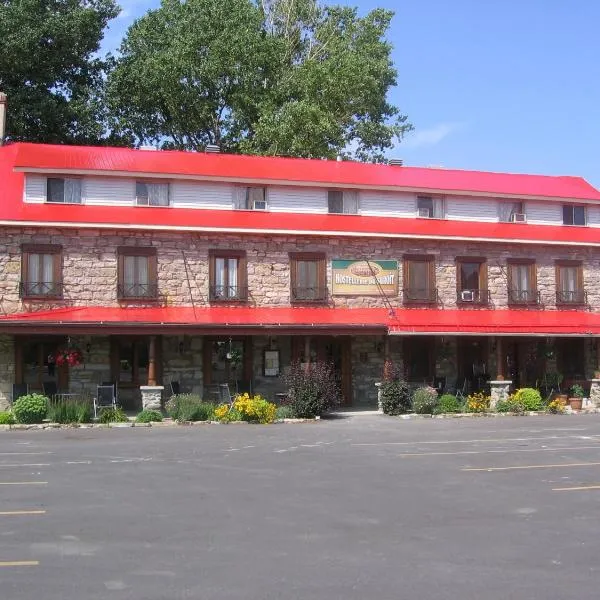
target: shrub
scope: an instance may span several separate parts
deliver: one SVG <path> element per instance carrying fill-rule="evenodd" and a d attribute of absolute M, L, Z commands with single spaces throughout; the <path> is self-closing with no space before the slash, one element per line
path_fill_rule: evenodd
<path fill-rule="evenodd" d="M 497 412 L 506 412 L 523 413 L 525 410 L 523 404 L 515 398 L 515 395 L 512 395 L 507 398 L 503 400 L 498 401 L 495 408 Z"/>
<path fill-rule="evenodd" d="M 477 413 L 482 413 L 489 409 L 490 403 L 490 396 L 485 395 L 483 392 L 478 392 L 468 396 L 467 399 L 466 408 L 468 412 Z"/>
<path fill-rule="evenodd" d="M 296 418 L 296 415 L 292 407 L 288 405 L 281 405 L 277 407 L 276 414 L 276 419 L 283 419 Z"/>
<path fill-rule="evenodd" d="M 412 406 L 415 413 L 422 414 L 432 414 L 438 403 L 438 398 L 437 391 L 433 388 L 429 386 L 425 386 L 415 390 L 412 397 Z"/>
<path fill-rule="evenodd" d="M 61 399 L 48 402 L 48 417 L 51 422 L 64 424 L 77 423 L 86 423 L 91 422 L 93 414 L 93 408 L 90 402 L 79 400 L 72 400 Z"/>
<path fill-rule="evenodd" d="M 161 412 L 155 410 L 143 409 L 136 417 L 136 422 L 141 423 L 162 422 L 163 416 Z"/>
<path fill-rule="evenodd" d="M 48 398 L 40 394 L 29 394 L 18 398 L 13 405 L 13 412 L 18 423 L 30 424 L 42 422 L 46 416 L 48 408 Z"/>
<path fill-rule="evenodd" d="M 439 399 L 435 412 L 436 414 L 453 413 L 461 412 L 463 407 L 457 397 L 451 394 L 443 394 Z"/>
<path fill-rule="evenodd" d="M 339 404 L 340 394 L 332 364 L 323 362 L 311 363 L 307 369 L 298 361 L 294 361 L 290 367 L 289 371 L 283 374 L 283 379 L 288 388 L 288 403 L 297 416 L 303 418 L 313 418 Z"/>
<path fill-rule="evenodd" d="M 548 412 L 555 414 L 562 414 L 565 410 L 565 401 L 559 398 L 555 398 L 548 404 L 547 408 Z"/>
<path fill-rule="evenodd" d="M 8 411 L 4 411 L 6 412 L 0 412 L 0 425 L 10 425 L 15 423 L 16 421 L 14 416 L 12 412 Z"/>
<path fill-rule="evenodd" d="M 214 412 L 215 408 L 213 404 L 209 403 L 203 402 L 200 396 L 192 394 L 180 394 L 171 397 L 166 404 L 166 409 L 169 416 L 173 419 L 179 421 L 204 421 L 211 420 L 214 416 Z"/>
<path fill-rule="evenodd" d="M 514 393 L 514 402 L 522 405 L 524 411 L 540 411 L 543 407 L 542 398 L 539 391 L 533 388 L 521 388 Z"/>
<path fill-rule="evenodd" d="M 233 405 L 235 410 L 239 412 L 242 420 L 253 423 L 267 424 L 271 423 L 275 420 L 277 408 L 275 404 L 269 402 L 259 395 L 251 396 L 247 393 L 235 396 Z"/>
<path fill-rule="evenodd" d="M 397 415 L 405 413 L 409 411 L 411 406 L 411 391 L 408 385 L 405 381 L 398 379 L 383 381 L 380 388 L 381 405 L 384 413 L 390 415 Z"/>
<path fill-rule="evenodd" d="M 214 409 L 214 418 L 220 422 L 225 423 L 233 422 L 242 420 L 242 415 L 235 407 L 228 404 L 221 404 Z"/>
<path fill-rule="evenodd" d="M 580 398 L 584 398 L 585 396 L 585 391 L 583 387 L 579 384 L 575 384 L 571 387 L 571 391 L 572 397 Z"/>
<path fill-rule="evenodd" d="M 127 422 L 129 421 L 127 416 L 121 407 L 111 408 L 103 408 L 100 413 L 99 418 L 100 423 Z"/>

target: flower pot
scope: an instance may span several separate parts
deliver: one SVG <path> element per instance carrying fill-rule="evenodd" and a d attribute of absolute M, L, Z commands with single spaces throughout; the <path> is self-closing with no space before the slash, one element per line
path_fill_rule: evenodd
<path fill-rule="evenodd" d="M 568 395 L 559 393 L 560 394 L 556 394 L 555 398 L 563 402 L 565 405 L 568 404 L 569 400 Z"/>
<path fill-rule="evenodd" d="M 582 398 L 578 397 L 572 397 L 568 399 L 569 406 L 570 405 L 573 410 L 581 410 L 582 406 Z"/>

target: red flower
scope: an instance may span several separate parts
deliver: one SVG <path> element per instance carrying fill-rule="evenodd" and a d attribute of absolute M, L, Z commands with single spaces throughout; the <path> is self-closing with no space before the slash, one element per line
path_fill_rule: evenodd
<path fill-rule="evenodd" d="M 65 349 L 60 349 L 56 351 L 55 356 L 55 361 L 56 365 L 61 366 L 66 364 L 69 366 L 76 366 L 82 364 L 83 360 L 83 355 L 78 348 L 69 348 Z"/>

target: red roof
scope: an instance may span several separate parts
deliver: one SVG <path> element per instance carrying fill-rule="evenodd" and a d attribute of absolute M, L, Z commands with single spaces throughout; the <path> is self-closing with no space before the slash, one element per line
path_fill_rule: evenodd
<path fill-rule="evenodd" d="M 600 192 L 581 178 L 568 176 L 550 176 L 380 165 L 341 161 L 221 154 L 213 154 L 178 151 L 154 151 L 107 147 L 88 147 L 19 143 L 14 145 L 16 153 L 14 166 L 25 171 L 31 169 L 49 169 L 63 171 L 88 171 L 156 174 L 186 177 L 197 177 L 307 183 L 326 185 L 408 189 L 438 191 L 483 193 L 493 195 L 511 195 L 521 197 L 537 197 L 600 200 Z"/>
<path fill-rule="evenodd" d="M 397 308 L 391 312 L 385 308 L 275 307 L 271 308 L 239 307 L 79 307 L 36 312 L 19 313 L 0 317 L 0 331 L 21 332 L 52 329 L 67 333 L 78 328 L 97 327 L 113 332 L 134 329 L 154 330 L 164 332 L 175 329 L 198 332 L 213 330 L 254 333 L 272 330 L 273 334 L 311 331 L 322 334 L 326 332 L 363 333 L 462 335 L 542 335 L 547 336 L 600 335 L 600 313 L 570 310 L 553 311 L 535 310 L 458 310 Z"/>

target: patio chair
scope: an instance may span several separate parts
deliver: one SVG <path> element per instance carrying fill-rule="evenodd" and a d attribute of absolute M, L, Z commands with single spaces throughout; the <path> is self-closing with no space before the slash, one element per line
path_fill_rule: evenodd
<path fill-rule="evenodd" d="M 219 384 L 219 394 L 221 403 L 226 403 L 230 405 L 234 402 L 230 391 L 229 386 L 226 382 L 225 384 Z"/>
<path fill-rule="evenodd" d="M 459 387 L 459 383 L 457 379 L 456 392 L 455 394 L 457 399 L 463 402 L 466 401 L 466 397 L 468 393 L 468 382 L 466 378 L 465 377 L 462 387 Z"/>
<path fill-rule="evenodd" d="M 433 384 L 433 388 L 436 389 L 437 393 L 441 396 L 444 392 L 446 387 L 446 377 L 440 376 L 442 377 L 434 377 Z"/>
<path fill-rule="evenodd" d="M 181 393 L 180 385 L 180 381 L 171 381 L 169 385 L 170 385 L 170 388 L 171 396 L 178 395 Z"/>
<path fill-rule="evenodd" d="M 13 383 L 12 388 L 12 402 L 14 403 L 19 397 L 23 396 L 28 395 L 29 391 L 28 384 L 26 383 L 18 383 L 20 384 Z"/>
<path fill-rule="evenodd" d="M 56 382 L 52 381 L 47 381 L 42 383 L 43 395 L 52 400 L 58 393 L 58 388 Z"/>
<path fill-rule="evenodd" d="M 112 386 L 114 389 L 114 393 L 116 401 L 118 402 L 118 387 L 116 382 L 110 381 L 104 381 L 99 385 L 104 386 Z"/>
<path fill-rule="evenodd" d="M 94 412 L 94 418 L 97 418 L 99 409 L 106 408 L 116 408 L 116 402 L 115 385 L 102 385 L 97 387 L 97 393 L 93 400 Z"/>

